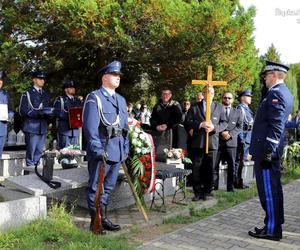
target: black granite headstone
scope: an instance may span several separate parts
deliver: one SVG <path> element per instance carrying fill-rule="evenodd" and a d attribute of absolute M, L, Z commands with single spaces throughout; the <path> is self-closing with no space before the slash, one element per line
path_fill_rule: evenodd
<path fill-rule="evenodd" d="M 172 146 L 172 130 L 169 130 L 162 132 L 151 130 L 147 130 L 144 132 L 151 134 L 153 138 L 154 146 L 155 144 L 156 154 L 156 161 L 166 162 L 166 156 L 164 152 L 164 150 L 165 148 L 170 149 Z"/>

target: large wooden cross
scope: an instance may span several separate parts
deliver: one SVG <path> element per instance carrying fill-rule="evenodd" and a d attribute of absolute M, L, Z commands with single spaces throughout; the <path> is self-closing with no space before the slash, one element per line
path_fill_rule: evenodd
<path fill-rule="evenodd" d="M 213 81 L 212 78 L 212 66 L 209 65 L 208 67 L 207 74 L 207 80 L 192 80 L 192 84 L 195 85 L 204 85 L 207 87 L 208 87 L 206 96 L 205 100 L 206 102 L 206 106 L 205 121 L 207 122 L 211 122 L 211 108 L 212 98 L 210 90 L 209 92 L 209 87 L 218 86 L 226 86 L 228 82 L 224 81 Z M 208 153 L 209 137 L 209 132 L 206 132 L 206 147 L 205 152 Z"/>

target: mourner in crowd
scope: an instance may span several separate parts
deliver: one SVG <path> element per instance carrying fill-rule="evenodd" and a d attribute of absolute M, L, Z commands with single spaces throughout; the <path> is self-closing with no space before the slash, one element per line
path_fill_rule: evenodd
<path fill-rule="evenodd" d="M 78 128 L 70 128 L 70 122 L 69 108 L 78 107 L 83 107 L 83 101 L 81 97 L 75 96 L 76 90 L 74 81 L 70 80 L 66 80 L 63 85 L 64 96 L 60 96 L 55 100 L 54 107 L 54 112 L 58 120 L 57 125 L 58 141 L 59 149 L 65 148 L 70 145 L 74 145 L 78 144 L 79 130 Z"/>
<path fill-rule="evenodd" d="M 44 88 L 46 73 L 42 71 L 34 71 L 32 74 L 32 78 L 33 86 L 26 91 L 26 92 L 22 94 L 20 101 L 19 111 L 24 120 L 22 129 L 25 135 L 26 149 L 26 165 L 29 171 L 35 166 L 39 164 L 45 144 L 46 137 L 48 125 L 48 120 L 49 116 L 53 111 L 50 104 L 50 97 L 48 93 Z"/>
<path fill-rule="evenodd" d="M 242 129 L 243 123 L 243 115 L 241 110 L 233 107 L 232 106 L 234 99 L 233 94 L 229 92 L 225 92 L 222 97 L 223 111 L 225 115 L 228 124 L 224 131 L 220 132 L 219 149 L 219 159 L 223 161 L 227 161 L 227 192 L 234 191 L 234 169 L 236 156 L 237 142 L 237 138 Z M 217 190 L 219 181 L 219 160 L 215 166 L 214 177 L 214 189 Z"/>
<path fill-rule="evenodd" d="M 196 102 L 201 102 L 204 98 L 204 96 L 202 92 L 198 92 L 196 95 Z"/>
<path fill-rule="evenodd" d="M 242 173 L 244 166 L 244 161 L 248 161 L 250 142 L 251 138 L 251 134 L 253 123 L 253 113 L 249 106 L 252 100 L 252 92 L 250 89 L 246 89 L 238 94 L 239 100 L 240 102 L 236 108 L 241 110 L 243 115 L 243 126 L 242 130 L 238 136 L 238 143 L 236 156 L 235 167 L 235 187 L 241 189 L 248 187 L 243 183 Z"/>
<path fill-rule="evenodd" d="M 11 108 L 10 98 L 8 93 L 3 89 L 4 80 L 6 76 L 5 72 L 4 71 L 0 71 L 0 158 L 2 158 L 2 156 L 4 145 L 6 141 L 7 135 L 7 125 L 8 121 L 12 119 L 14 115 L 14 113 L 12 109 Z"/>
<path fill-rule="evenodd" d="M 211 121 L 205 122 L 206 102 L 204 99 L 202 102 L 197 102 L 190 108 L 185 121 L 185 125 L 191 137 L 191 146 L 193 149 L 193 173 L 192 171 L 193 179 L 193 188 L 194 194 L 193 201 L 197 201 L 201 199 L 205 200 L 208 194 L 209 196 L 213 188 L 213 170 L 215 166 L 217 158 L 219 143 L 219 133 L 225 129 L 227 125 L 226 119 L 222 110 L 222 105 L 213 101 L 211 104 Z M 203 92 L 205 99 L 209 90 L 212 97 L 214 96 L 214 91 L 213 87 L 204 87 Z M 209 132 L 209 143 L 208 147 L 209 149 L 208 154 L 205 153 L 206 139 L 206 132 Z"/>
<path fill-rule="evenodd" d="M 284 222 L 283 197 L 282 187 L 280 178 L 281 174 L 280 158 L 281 158 L 283 146 L 284 129 L 288 116 L 292 112 L 293 102 L 293 97 L 291 93 L 284 82 L 287 72 L 289 68 L 283 64 L 267 61 L 263 72 L 266 86 L 269 90 L 261 102 L 257 111 L 254 123 L 250 147 L 250 153 L 253 157 L 257 187 L 262 208 L 265 212 L 264 226 L 261 228 L 256 227 L 253 231 L 249 231 L 249 235 L 258 238 L 279 241 L 282 237 L 282 225 Z"/>
<path fill-rule="evenodd" d="M 134 116 L 134 117 L 136 120 L 140 120 L 141 110 L 140 112 L 141 106 L 141 105 L 142 104 L 138 103 L 135 108 L 134 108 L 132 112 L 133 112 Z"/>
<path fill-rule="evenodd" d="M 143 127 L 147 129 L 148 128 L 149 130 L 150 124 L 151 112 L 149 111 L 147 106 L 146 104 L 142 104 L 141 106 L 140 113 L 141 111 L 140 116 L 140 120 L 142 124 Z"/>
<path fill-rule="evenodd" d="M 173 143 L 172 143 L 174 148 L 177 148 L 177 144 L 178 126 L 181 123 L 182 119 L 182 112 L 180 104 L 176 101 L 172 99 L 172 94 L 171 90 L 167 89 L 163 89 L 161 93 L 161 98 L 158 103 L 154 106 L 151 116 L 150 122 L 152 129 L 158 131 L 162 132 L 167 130 L 172 129 L 173 137 Z"/>
<path fill-rule="evenodd" d="M 191 102 L 187 100 L 187 101 L 184 102 L 182 112 L 182 122 L 186 121 L 185 120 L 185 116 L 186 118 L 187 113 L 191 106 Z"/>
<path fill-rule="evenodd" d="M 128 116 L 126 102 L 122 96 L 115 92 L 115 89 L 119 87 L 121 74 L 121 63 L 118 61 L 114 61 L 101 69 L 100 73 L 102 77 L 102 86 L 98 89 L 90 93 L 87 97 L 84 105 L 83 118 L 83 126 L 87 143 L 87 154 L 89 178 L 87 193 L 87 202 L 91 217 L 91 228 L 94 222 L 96 209 L 95 198 L 98 180 L 99 163 L 105 165 L 105 175 L 103 185 L 103 191 L 101 199 L 101 204 L 102 226 L 104 230 L 109 230 L 113 231 L 120 230 L 120 226 L 111 222 L 108 216 L 107 210 L 109 202 L 109 196 L 115 186 L 121 164 L 125 161 L 129 151 L 129 142 L 127 134 L 128 130 Z"/>
<path fill-rule="evenodd" d="M 128 117 L 133 118 L 134 118 L 133 108 L 133 104 L 131 102 L 127 102 L 127 107 Z"/>

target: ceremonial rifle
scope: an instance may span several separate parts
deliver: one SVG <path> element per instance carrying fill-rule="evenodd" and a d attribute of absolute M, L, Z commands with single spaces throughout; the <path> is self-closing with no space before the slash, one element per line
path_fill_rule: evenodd
<path fill-rule="evenodd" d="M 96 211 L 94 223 L 92 227 L 92 232 L 95 234 L 102 234 L 103 230 L 102 227 L 102 223 L 101 204 L 101 198 L 103 191 L 103 186 L 105 171 L 105 163 L 104 165 L 105 160 L 103 159 L 101 159 L 98 166 L 98 181 L 96 194 L 95 199 L 95 203 Z"/>

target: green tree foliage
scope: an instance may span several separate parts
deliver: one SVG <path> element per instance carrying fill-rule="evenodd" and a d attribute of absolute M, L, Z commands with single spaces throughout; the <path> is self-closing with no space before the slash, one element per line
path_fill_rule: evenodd
<path fill-rule="evenodd" d="M 262 60 L 267 60 L 276 62 L 280 62 L 281 61 L 280 58 L 280 54 L 273 43 L 272 43 L 268 49 L 265 55 L 262 56 Z"/>
<path fill-rule="evenodd" d="M 54 97 L 60 93 L 63 79 L 72 78 L 78 83 L 80 94 L 85 94 L 99 86 L 98 69 L 113 59 L 120 59 L 124 65 L 124 77 L 119 91 L 129 100 L 134 102 L 140 99 L 149 101 L 153 95 L 158 95 L 162 87 L 170 86 L 176 99 L 181 100 L 185 97 L 194 99 L 197 88 L 191 86 L 191 79 L 205 79 L 208 63 L 213 66 L 215 80 L 225 80 L 229 82 L 228 90 L 234 92 L 252 86 L 261 67 L 254 44 L 252 35 L 254 27 L 253 20 L 255 9 L 251 8 L 246 11 L 240 6 L 239 1 L 219 0 L 190 1 L 176 0 L 53 0 L 38 1 L 34 0 L 22 0 L 18 1 L 2 0 L 0 11 L 0 66 L 9 72 L 9 90 L 19 94 L 30 85 L 30 73 L 33 69 L 42 68 L 49 72 L 48 88 Z M 222 90 L 216 90 L 218 95 Z"/>
<path fill-rule="evenodd" d="M 300 69 L 299 64 L 294 64 L 296 65 L 291 65 L 286 78 L 285 81 L 293 96 L 294 96 L 293 116 L 299 107 L 299 93 L 300 73 Z"/>

